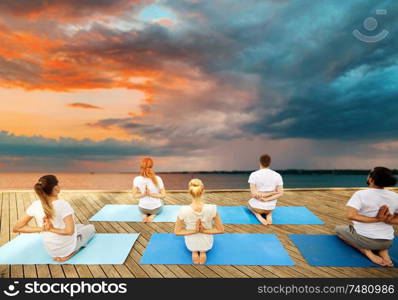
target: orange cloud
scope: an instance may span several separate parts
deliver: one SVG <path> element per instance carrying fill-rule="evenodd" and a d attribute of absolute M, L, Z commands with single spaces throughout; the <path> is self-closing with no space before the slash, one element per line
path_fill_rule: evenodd
<path fill-rule="evenodd" d="M 41 36 L 29 32 L 19 31 L 13 31 L 5 25 L 0 23 L 0 41 L 2 45 L 0 48 L 0 55 L 6 58 L 19 59 L 24 59 L 33 62 L 39 59 L 39 60 L 50 53 L 53 48 L 62 46 L 64 42 L 57 40 L 52 40 L 46 39 Z"/>
<path fill-rule="evenodd" d="M 101 107 L 92 105 L 84 103 L 71 103 L 66 105 L 69 107 L 74 108 L 93 109 L 104 109 Z"/>
<path fill-rule="evenodd" d="M 55 20 L 58 22 L 67 22 L 72 21 L 77 22 L 88 18 L 93 19 L 100 19 L 104 16 L 113 16 L 121 14 L 135 5 L 147 2 L 152 2 L 152 0 L 124 0 L 102 1 L 92 0 L 94 1 L 68 0 L 47 1 L 45 0 L 20 0 L 16 1 L 0 1 L 0 9 L 4 15 L 6 14 L 21 18 L 26 18 L 32 20 L 42 19 Z"/>

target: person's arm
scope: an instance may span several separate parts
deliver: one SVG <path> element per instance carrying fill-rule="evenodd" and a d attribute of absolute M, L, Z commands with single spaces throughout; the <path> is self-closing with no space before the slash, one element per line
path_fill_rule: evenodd
<path fill-rule="evenodd" d="M 36 233 L 41 232 L 43 231 L 43 227 L 37 227 L 29 226 L 28 224 L 31 220 L 34 217 L 27 215 L 25 215 L 17 221 L 13 228 L 13 232 L 16 233 Z"/>
<path fill-rule="evenodd" d="M 48 222 L 48 226 L 49 226 L 47 231 L 61 235 L 73 235 L 75 230 L 75 224 L 73 218 L 73 214 L 71 214 L 63 218 L 63 220 L 65 224 L 65 228 L 63 229 L 54 228 L 50 220 L 45 221 Z"/>
<path fill-rule="evenodd" d="M 389 216 L 388 207 L 385 206 L 381 207 L 376 217 L 369 217 L 359 214 L 357 209 L 353 207 L 349 206 L 347 206 L 347 216 L 348 220 L 352 221 L 356 221 L 364 223 L 372 223 L 383 222 L 387 220 Z"/>
<path fill-rule="evenodd" d="M 160 191 L 160 193 L 150 193 L 149 195 L 150 197 L 164 199 L 166 196 L 166 192 L 164 188 L 161 188 Z"/>
<path fill-rule="evenodd" d="M 389 216 L 385 222 L 385 223 L 393 225 L 398 225 L 398 213 L 396 213 L 394 214 Z"/>
<path fill-rule="evenodd" d="M 259 200 L 263 197 L 266 197 L 271 196 L 277 194 L 277 191 L 263 192 L 257 191 L 256 185 L 253 183 L 251 183 L 250 186 L 251 196 Z"/>
<path fill-rule="evenodd" d="M 258 199 L 265 202 L 270 201 L 271 201 L 275 200 L 279 198 L 283 195 L 284 191 L 283 190 L 283 186 L 279 185 L 276 188 L 275 192 L 273 192 L 274 194 L 269 196 L 261 197 Z"/>
<path fill-rule="evenodd" d="M 175 229 L 174 231 L 175 235 L 180 236 L 190 235 L 195 234 L 199 232 L 200 220 L 199 218 L 198 221 L 197 221 L 195 230 L 188 230 L 184 229 L 184 227 L 183 220 L 181 220 L 178 216 L 175 225 Z"/>
<path fill-rule="evenodd" d="M 221 234 L 225 232 L 223 224 L 219 215 L 218 212 L 217 213 L 213 220 L 214 220 L 214 227 L 211 229 L 206 229 L 202 227 L 201 232 L 205 234 Z"/>
<path fill-rule="evenodd" d="M 134 199 L 141 198 L 147 195 L 146 194 L 141 193 L 138 187 L 134 186 L 132 190 L 133 197 Z"/>

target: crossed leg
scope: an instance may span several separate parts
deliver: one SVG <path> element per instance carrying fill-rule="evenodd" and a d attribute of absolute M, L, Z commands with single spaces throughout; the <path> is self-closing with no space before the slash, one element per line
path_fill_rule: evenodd
<path fill-rule="evenodd" d="M 347 241 L 344 237 L 337 233 L 337 237 L 338 237 L 347 244 L 354 248 L 358 250 L 363 254 L 370 260 L 374 263 L 383 266 L 387 266 L 387 265 L 380 253 L 377 255 L 371 250 L 362 248 L 349 241 Z"/>
<path fill-rule="evenodd" d="M 270 210 L 263 210 L 254 208 L 249 205 L 248 206 L 249 210 L 254 214 L 261 224 L 266 225 L 272 224 L 272 211 Z M 266 216 L 266 218 L 263 217 L 263 214 L 267 215 Z"/>
<path fill-rule="evenodd" d="M 393 267 L 394 266 L 390 256 L 389 255 L 388 249 L 384 249 L 386 250 L 380 250 L 378 254 L 379 254 L 380 257 L 382 257 L 385 264 L 385 266 L 389 267 Z"/>

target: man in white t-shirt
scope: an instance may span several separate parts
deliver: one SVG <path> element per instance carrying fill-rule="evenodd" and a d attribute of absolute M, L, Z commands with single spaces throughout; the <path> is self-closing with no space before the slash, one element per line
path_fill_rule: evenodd
<path fill-rule="evenodd" d="M 384 189 L 385 187 L 394 186 L 398 180 L 393 176 L 392 170 L 382 167 L 376 167 L 370 173 L 367 180 L 370 189 L 355 192 L 347 204 L 347 217 L 354 224 L 347 226 L 336 226 L 336 235 L 348 244 L 357 249 L 369 258 L 373 262 L 380 265 L 392 267 L 393 263 L 389 255 L 388 250 L 393 244 L 394 236 L 394 231 L 393 224 L 398 224 L 398 194 L 388 190 Z"/>
<path fill-rule="evenodd" d="M 272 224 L 272 210 L 276 208 L 277 199 L 283 195 L 283 181 L 280 174 L 270 169 L 271 157 L 267 154 L 265 154 L 260 157 L 260 169 L 250 174 L 249 181 L 252 198 L 248 201 L 248 207 L 251 211 L 263 225 L 267 225 Z M 267 215 L 264 219 L 263 215 Z"/>

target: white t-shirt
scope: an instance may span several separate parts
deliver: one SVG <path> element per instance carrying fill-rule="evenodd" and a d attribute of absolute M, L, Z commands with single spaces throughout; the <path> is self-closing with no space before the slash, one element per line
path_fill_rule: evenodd
<path fill-rule="evenodd" d="M 198 219 L 201 219 L 202 224 L 205 229 L 211 229 L 213 226 L 213 220 L 217 213 L 217 206 L 210 204 L 205 204 L 201 212 L 195 212 L 191 206 L 183 206 L 180 210 L 178 214 L 178 218 L 184 222 L 185 228 L 187 230 L 194 230 L 196 227 L 196 223 Z M 207 251 L 211 249 L 213 244 L 213 235 L 209 234 L 199 233 L 195 234 L 184 236 L 187 248 L 191 251 Z"/>
<path fill-rule="evenodd" d="M 141 193 L 145 193 L 145 186 L 147 186 L 151 194 L 152 193 L 160 193 L 160 190 L 164 188 L 164 184 L 162 180 L 159 176 L 156 176 L 158 185 L 158 187 L 155 186 L 155 185 L 150 178 L 146 178 L 142 176 L 137 176 L 136 178 L 135 176 L 133 183 L 133 187 L 137 187 L 139 189 Z M 162 204 L 161 199 L 147 196 L 140 198 L 139 202 L 139 206 L 145 209 L 155 209 L 161 206 L 162 206 Z"/>
<path fill-rule="evenodd" d="M 266 192 L 275 191 L 277 186 L 283 186 L 283 182 L 282 178 L 280 174 L 268 168 L 263 168 L 251 173 L 249 177 L 248 183 L 256 185 L 256 190 L 262 192 Z M 254 198 L 249 200 L 250 207 L 266 210 L 271 210 L 275 208 L 277 200 L 267 201 L 261 201 Z"/>
<path fill-rule="evenodd" d="M 380 189 L 375 189 L 370 189 L 355 192 L 346 205 L 354 208 L 358 210 L 358 214 L 369 217 L 376 217 L 377 214 L 381 206 L 386 205 L 388 206 L 391 214 L 398 213 L 398 194 L 388 190 Z M 386 239 L 390 240 L 394 239 L 394 230 L 392 225 L 383 222 L 371 223 L 365 223 L 352 220 L 354 228 L 359 235 L 374 239 Z"/>
<path fill-rule="evenodd" d="M 75 250 L 77 238 L 76 229 L 73 235 L 62 235 L 50 232 L 42 232 L 43 238 L 44 246 L 48 252 L 52 257 L 65 257 L 71 254 Z M 51 221 L 54 228 L 61 229 L 65 229 L 65 224 L 63 220 L 66 216 L 74 215 L 74 211 L 68 202 L 59 199 L 52 202 L 54 210 L 55 215 Z M 40 201 L 34 201 L 28 208 L 26 212 L 28 215 L 35 218 L 37 225 L 41 227 L 43 224 L 43 219 L 45 215 L 42 205 Z"/>

